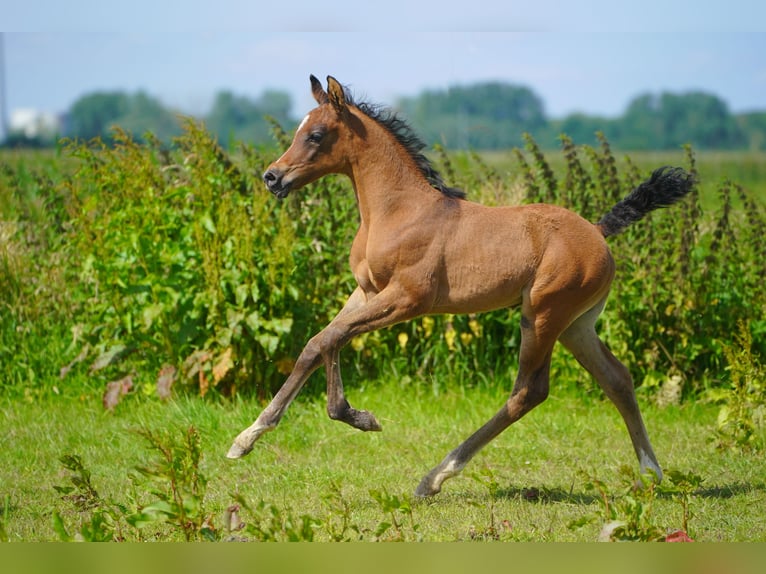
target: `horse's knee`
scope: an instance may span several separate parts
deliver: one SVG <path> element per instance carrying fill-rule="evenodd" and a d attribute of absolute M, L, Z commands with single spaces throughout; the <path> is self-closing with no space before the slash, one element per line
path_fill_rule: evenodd
<path fill-rule="evenodd" d="M 550 364 L 550 355 L 541 365 L 528 376 L 523 370 L 520 370 L 517 385 L 518 392 L 522 395 L 519 399 L 532 408 L 540 404 L 546 400 L 549 394 Z"/>
<path fill-rule="evenodd" d="M 318 366 L 322 359 L 322 347 L 319 335 L 314 335 L 306 344 L 302 350 L 296 362 L 294 369 L 300 368 L 309 369 Z"/>

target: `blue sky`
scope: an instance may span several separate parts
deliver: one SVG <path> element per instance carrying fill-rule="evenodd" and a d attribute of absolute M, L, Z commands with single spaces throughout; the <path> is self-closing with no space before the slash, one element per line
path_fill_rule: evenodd
<path fill-rule="evenodd" d="M 703 90 L 721 96 L 735 112 L 766 108 L 766 3 L 761 0 L 731 0 L 725 3 L 700 0 L 668 0 L 565 2 L 538 0 L 534 2 L 473 0 L 456 3 L 391 0 L 384 2 L 332 3 L 289 1 L 236 0 L 200 3 L 177 0 L 135 0 L 120 3 L 95 0 L 0 0 L 5 49 L 7 109 L 28 107 L 53 112 L 65 111 L 80 95 L 97 90 L 144 90 L 185 113 L 205 113 L 215 93 L 224 89 L 255 98 L 267 88 L 290 92 L 297 117 L 313 106 L 308 83 L 309 73 L 323 78 L 329 73 L 350 86 L 357 95 L 383 104 L 428 89 L 488 80 L 501 80 L 528 86 L 543 98 L 549 117 L 560 117 L 576 111 L 609 116 L 620 115 L 632 97 L 644 92 Z M 326 6 L 342 6 L 342 10 L 333 15 Z"/>

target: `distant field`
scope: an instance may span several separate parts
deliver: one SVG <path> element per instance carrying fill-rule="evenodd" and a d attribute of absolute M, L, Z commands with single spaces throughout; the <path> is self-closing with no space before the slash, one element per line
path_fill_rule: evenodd
<path fill-rule="evenodd" d="M 703 208 L 712 208 L 715 204 L 715 191 L 721 182 L 728 179 L 741 185 L 758 196 L 762 201 L 766 202 L 766 152 L 735 151 L 704 151 L 695 153 L 697 167 L 700 177 Z M 618 168 L 623 167 L 626 155 L 639 167 L 647 171 L 662 165 L 678 165 L 687 167 L 685 150 L 674 152 L 627 152 L 613 151 L 618 163 Z M 512 154 L 508 152 L 485 152 L 481 154 L 488 164 L 500 170 L 505 170 L 512 174 L 517 166 L 516 161 Z M 546 152 L 546 157 L 557 174 L 564 173 L 564 160 L 561 153 L 553 152 Z"/>

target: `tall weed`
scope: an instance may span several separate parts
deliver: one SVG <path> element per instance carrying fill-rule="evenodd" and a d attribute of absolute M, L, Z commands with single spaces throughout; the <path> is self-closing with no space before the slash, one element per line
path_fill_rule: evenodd
<path fill-rule="evenodd" d="M 85 338 L 97 351 L 93 357 L 104 356 L 117 346 L 126 348 L 125 358 L 142 372 L 158 372 L 162 364 L 174 365 L 203 395 L 216 386 L 227 393 L 243 387 L 265 394 L 293 352 L 288 336 L 292 330 L 298 293 L 294 276 L 295 224 L 288 207 L 268 200 L 260 186 L 254 186 L 253 177 L 264 171 L 265 159 L 253 148 L 243 151 L 244 168 L 237 167 L 202 127 L 188 121 L 183 135 L 167 150 L 154 140 L 145 146 L 136 142 L 127 134 L 117 131 L 114 146 L 72 143 L 69 151 L 82 161 L 76 175 L 66 182 L 78 206 L 73 222 L 82 282 L 88 302 L 86 313 L 82 316 Z M 144 383 L 154 384 L 150 375 Z"/>
<path fill-rule="evenodd" d="M 618 266 L 616 282 L 600 328 L 611 349 L 630 366 L 637 381 L 651 388 L 659 387 L 672 376 L 681 376 L 687 393 L 696 393 L 710 385 L 718 387 L 725 362 L 723 343 L 741 320 L 749 321 L 755 335 L 764 331 L 766 293 L 760 280 L 766 213 L 755 197 L 740 186 L 726 181 L 721 184 L 718 211 L 707 218 L 701 209 L 698 188 L 679 206 L 657 212 L 609 241 Z M 545 194 L 544 199 L 562 202 L 575 211 L 595 221 L 642 179 L 630 160 L 621 177 L 607 140 L 601 134 L 599 150 L 583 145 L 582 154 L 589 159 L 589 170 L 569 138 L 562 137 L 566 171 L 561 191 Z M 553 180 L 547 174 L 551 169 L 541 165 L 546 160 L 530 137 L 526 144 L 533 161 L 521 163 L 522 178 L 537 189 L 550 189 Z M 687 146 L 687 169 L 693 174 L 697 174 L 695 156 Z M 760 338 L 755 350 L 759 354 L 766 352 L 765 339 Z"/>
<path fill-rule="evenodd" d="M 741 321 L 733 343 L 724 345 L 724 352 L 728 365 L 726 369 L 729 375 L 727 385 L 707 391 L 707 395 L 710 400 L 721 404 L 718 416 L 714 439 L 717 447 L 726 449 L 735 448 L 747 451 L 759 451 L 766 445 L 766 369 L 753 352 L 753 339 L 749 327 Z"/>
<path fill-rule="evenodd" d="M 11 390 L 30 398 L 57 378 L 60 358 L 66 352 L 70 336 L 70 329 L 79 308 L 73 295 L 76 278 L 65 256 L 67 235 L 69 231 L 65 197 L 58 190 L 57 183 L 68 168 L 67 162 L 56 154 L 47 154 L 31 160 L 27 155 L 5 152 L 0 167 L 0 390 Z"/>
<path fill-rule="evenodd" d="M 148 135 L 140 142 L 118 129 L 112 146 L 99 141 L 66 143 L 61 154 L 32 166 L 23 160 L 4 164 L 0 174 L 0 314 L 0 355 L 4 387 L 29 390 L 78 380 L 101 386 L 130 378 L 135 390 L 149 393 L 180 379 L 197 393 L 245 391 L 267 397 L 280 385 L 306 341 L 335 315 L 354 286 L 346 258 L 359 221 L 353 191 L 345 178 L 329 176 L 279 202 L 268 195 L 259 176 L 279 151 L 243 145 L 229 156 L 202 126 L 187 120 L 182 135 L 167 146 Z M 766 254 L 766 215 L 760 201 L 738 183 L 722 181 L 715 209 L 703 212 L 697 190 L 679 206 L 657 212 L 610 241 L 619 271 L 600 329 L 608 344 L 649 390 L 681 377 L 686 395 L 724 385 L 725 348 L 740 319 L 750 325 L 755 356 L 766 352 L 766 299 L 760 263 Z M 427 317 L 355 338 L 341 357 L 350 376 L 365 379 L 392 373 L 417 375 L 433 384 L 484 384 L 493 379 L 512 377 L 520 341 L 517 311 L 501 310 L 474 316 Z M 513 150 L 516 166 L 510 174 L 490 166 L 477 154 L 449 154 L 437 149 L 437 167 L 474 196 L 492 203 L 547 201 L 565 205 L 594 221 L 645 177 L 629 158 L 616 159 L 606 139 L 599 133 L 597 146 L 578 146 L 567 136 L 561 136 L 563 164 L 556 167 L 528 135 L 523 149 Z M 581 382 L 581 374 L 557 356 L 555 370 Z M 290 137 L 275 121 L 272 126 L 278 146 L 288 145 Z M 687 147 L 687 169 L 697 173 L 695 154 Z"/>

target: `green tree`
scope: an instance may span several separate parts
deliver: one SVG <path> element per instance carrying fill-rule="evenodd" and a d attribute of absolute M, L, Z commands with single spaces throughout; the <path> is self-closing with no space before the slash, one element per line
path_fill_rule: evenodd
<path fill-rule="evenodd" d="M 736 118 L 737 123 L 745 138 L 747 148 L 754 151 L 759 150 L 766 150 L 766 112 L 753 112 L 738 115 Z"/>
<path fill-rule="evenodd" d="M 106 141 L 112 141 L 113 127 L 118 126 L 139 138 L 146 132 L 151 132 L 162 140 L 166 140 L 180 133 L 180 126 L 175 114 L 163 106 L 160 101 L 141 91 L 132 95 L 119 91 L 114 92 L 98 92 L 86 95 L 77 100 L 69 111 L 65 136 L 88 140 L 99 137 Z"/>
<path fill-rule="evenodd" d="M 577 144 L 591 144 L 595 142 L 597 132 L 603 133 L 609 141 L 619 141 L 620 125 L 618 120 L 588 115 L 581 113 L 575 113 L 565 117 L 562 121 L 551 122 L 552 126 L 556 128 L 556 135 L 563 134 L 567 135 Z M 543 140 L 548 144 L 548 140 Z"/>
<path fill-rule="evenodd" d="M 414 98 L 404 98 L 399 103 L 399 107 L 428 142 L 441 142 L 445 147 L 454 148 L 494 149 L 523 145 L 521 133 L 538 131 L 547 125 L 542 101 L 530 88 L 498 82 L 488 82 L 467 86 L 455 86 L 445 90 L 427 91 Z"/>
<path fill-rule="evenodd" d="M 123 92 L 96 92 L 81 97 L 73 105 L 69 111 L 66 135 L 83 139 L 90 139 L 98 137 L 108 137 L 111 128 L 114 124 L 116 119 L 126 114 L 129 108 L 128 95 Z"/>
<path fill-rule="evenodd" d="M 217 94 L 210 112 L 206 118 L 206 124 L 211 131 L 217 134 L 224 144 L 235 139 L 252 143 L 271 142 L 270 127 L 264 116 L 272 116 L 281 124 L 285 125 L 290 123 L 289 111 L 291 106 L 291 101 L 288 94 L 276 91 L 266 91 L 258 100 L 252 100 L 246 97 L 236 95 L 229 91 L 222 91 Z"/>
<path fill-rule="evenodd" d="M 691 92 L 680 94 L 666 92 L 661 94 L 643 94 L 632 100 L 620 122 L 620 134 L 617 143 L 620 147 L 634 149 L 673 149 L 690 142 L 696 149 L 732 149 L 745 146 L 745 137 L 724 101 L 716 96 L 702 92 Z"/>
<path fill-rule="evenodd" d="M 150 96 L 143 92 L 139 92 L 129 98 L 128 110 L 114 122 L 127 131 L 139 138 L 147 131 L 157 136 L 161 140 L 166 141 L 181 134 L 181 129 L 178 114 L 164 107 L 159 100 Z"/>

